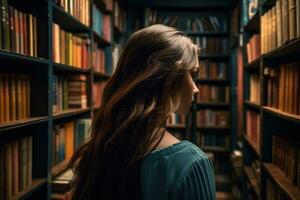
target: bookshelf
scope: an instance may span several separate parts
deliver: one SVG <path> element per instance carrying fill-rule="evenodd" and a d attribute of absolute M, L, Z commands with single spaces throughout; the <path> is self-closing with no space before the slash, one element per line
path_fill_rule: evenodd
<path fill-rule="evenodd" d="M 7 186 L 0 188 L 0 199 L 51 199 L 51 186 L 52 180 L 66 169 L 70 156 L 67 148 L 61 151 L 64 155 L 59 158 L 57 163 L 53 165 L 53 159 L 55 155 L 53 144 L 60 137 L 59 141 L 68 146 L 74 151 L 84 138 L 78 138 L 77 133 L 88 133 L 87 129 L 89 121 L 93 116 L 99 106 L 100 98 L 96 106 L 93 96 L 93 83 L 103 83 L 108 80 L 113 72 L 112 59 L 112 42 L 114 35 L 125 34 L 127 26 L 125 26 L 126 16 L 124 4 L 118 5 L 118 12 L 114 11 L 114 6 L 120 2 L 116 1 L 71 0 L 75 3 L 71 6 L 70 1 L 58 2 L 53 0 L 41 1 L 30 0 L 26 2 L 11 0 L 5 0 L 0 3 L 4 10 L 5 18 L 1 14 L 1 24 L 0 61 L 3 66 L 0 70 L 0 78 L 1 110 L 3 114 L 4 105 L 8 107 L 8 116 L 1 114 L 0 119 L 0 181 Z M 72 81 L 72 77 L 86 77 L 76 82 L 82 82 L 84 89 L 80 94 L 85 96 L 84 106 L 71 107 L 69 90 L 56 91 L 60 80 L 55 81 L 52 77 L 65 78 Z M 26 144 L 28 159 L 26 169 L 30 171 L 19 174 L 15 166 L 8 166 L 4 159 L 12 159 L 14 163 L 18 161 L 13 157 L 7 156 L 5 152 L 12 151 L 14 157 L 24 146 L 21 141 L 23 138 L 32 138 L 32 142 L 28 139 Z M 96 6 L 101 14 L 108 15 L 102 33 L 95 32 L 93 23 L 96 19 L 93 15 L 93 6 Z M 59 94 L 61 103 L 68 105 L 54 113 L 54 106 Z M 26 175 L 28 183 L 22 188 L 18 188 L 16 178 L 23 179 Z M 71 132 L 75 144 L 68 144 L 63 137 L 69 137 Z M 19 110 L 23 97 L 27 99 L 25 111 Z M 15 46 L 8 46 L 8 34 L 14 41 L 17 37 L 19 43 L 11 43 Z M 72 35 L 73 43 L 65 43 L 67 39 L 63 40 L 68 33 Z M 57 24 L 62 31 L 57 34 L 53 29 L 53 23 Z M 117 13 L 122 12 L 117 24 L 113 22 Z M 29 93 L 18 93 L 18 87 L 25 89 Z M 99 55 L 92 56 L 94 49 L 98 49 Z M 65 93 L 68 93 L 68 101 L 62 100 Z M 26 87 L 24 75 L 30 77 Z M 12 176 L 4 176 L 3 172 L 12 173 Z M 68 44 L 73 45 L 72 50 L 63 51 L 69 48 Z M 81 56 L 75 56 L 75 47 L 77 53 L 81 52 Z M 18 29 L 9 29 L 13 22 L 13 27 Z M 23 112 L 28 114 L 17 117 Z M 81 57 L 87 60 L 74 59 Z M 72 83 L 68 83 L 68 89 L 70 88 Z M 61 46 L 56 46 L 55 40 Z M 19 153 L 19 159 L 24 157 Z M 30 42 L 34 38 L 32 47 Z M 60 55 L 56 55 L 59 48 Z M 32 16 L 36 21 L 31 21 Z M 114 30 L 120 30 L 116 34 Z M 9 90 L 3 90 L 5 86 Z M 77 43 L 84 41 L 88 43 Z M 96 97 L 102 95 L 97 93 Z M 80 100 L 76 97 L 76 101 Z"/>
<path fill-rule="evenodd" d="M 300 5 L 299 1 L 290 1 L 268 0 L 256 2 L 254 13 L 248 12 L 249 4 L 251 1 L 246 0 L 242 2 L 243 11 L 243 46 L 244 68 L 244 121 L 243 126 L 244 134 L 243 138 L 244 170 L 244 175 L 248 177 L 244 190 L 244 199 L 273 199 L 277 198 L 290 199 L 299 199 L 299 173 L 296 162 L 299 158 L 293 152 L 299 151 L 299 147 L 296 143 L 300 141 L 299 137 L 296 133 L 300 126 L 299 121 L 299 113 L 297 109 L 299 102 L 298 93 L 299 83 L 298 79 L 299 59 L 298 53 L 300 49 L 299 41 L 300 37 Z M 247 48 L 247 44 L 255 35 L 260 38 L 251 48 Z M 257 55 L 249 62 L 250 51 Z M 259 171 L 258 176 L 251 176 L 255 171 Z M 248 118 L 257 118 L 251 120 Z M 253 16 L 249 18 L 249 14 Z M 282 74 L 286 74 L 285 78 Z M 250 110 L 251 114 L 247 114 Z"/>

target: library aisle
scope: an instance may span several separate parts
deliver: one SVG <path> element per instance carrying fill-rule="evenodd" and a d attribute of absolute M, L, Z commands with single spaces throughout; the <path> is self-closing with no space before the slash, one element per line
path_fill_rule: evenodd
<path fill-rule="evenodd" d="M 66 200 L 72 198 L 72 190 L 75 176 L 68 164 L 74 152 L 90 139 L 92 122 L 101 108 L 103 92 L 107 82 L 114 73 L 118 60 L 129 37 L 136 31 L 154 24 L 163 24 L 179 29 L 199 47 L 199 75 L 193 80 L 200 91 L 195 97 L 188 114 L 182 115 L 172 113 L 167 120 L 166 125 L 167 130 L 180 140 L 188 140 L 198 146 L 207 156 L 214 168 L 217 200 L 270 200 L 281 199 L 300 200 L 300 136 L 299 132 L 300 128 L 300 0 L 213 0 L 207 1 L 189 0 L 56 0 L 0 0 L 0 13 L 0 200 L 20 199 L 25 200 Z"/>

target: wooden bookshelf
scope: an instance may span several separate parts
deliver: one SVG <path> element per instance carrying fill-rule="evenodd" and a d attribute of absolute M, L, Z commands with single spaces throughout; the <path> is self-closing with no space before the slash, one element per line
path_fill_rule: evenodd
<path fill-rule="evenodd" d="M 49 61 L 47 59 L 43 58 L 29 56 L 13 52 L 0 49 L 0 59 L 3 61 L 11 62 L 15 63 L 26 64 L 38 64 L 43 66 L 47 66 L 49 63 Z"/>
<path fill-rule="evenodd" d="M 53 63 L 53 70 L 59 72 L 75 73 L 79 74 L 77 73 L 84 74 L 88 74 L 92 71 L 89 69 L 84 69 L 77 67 L 67 65 L 58 63 Z"/>
<path fill-rule="evenodd" d="M 229 107 L 230 105 L 229 103 L 217 102 L 200 102 L 202 103 L 197 103 L 197 107 L 199 108 L 200 107 Z"/>
<path fill-rule="evenodd" d="M 70 109 L 55 113 L 53 113 L 53 118 L 56 119 L 64 118 L 77 115 L 89 112 L 92 109 L 88 108 L 83 108 L 85 109 Z"/>
<path fill-rule="evenodd" d="M 256 156 L 260 157 L 260 153 L 256 145 L 253 144 L 253 143 L 245 133 L 243 136 L 245 141 L 251 148 L 256 155 Z"/>
<path fill-rule="evenodd" d="M 52 168 L 51 173 L 53 177 L 57 176 L 58 175 L 62 172 L 66 170 L 68 165 L 69 160 L 65 160 L 61 162 Z"/>
<path fill-rule="evenodd" d="M 258 71 L 259 73 L 260 66 L 260 62 L 261 58 L 260 57 L 256 59 L 250 63 L 244 64 L 244 67 L 245 69 L 251 71 L 249 70 L 254 71 Z"/>
<path fill-rule="evenodd" d="M 260 196 L 259 187 L 257 183 L 257 180 L 255 176 L 253 170 L 252 172 L 252 168 L 248 166 L 244 166 L 244 172 L 247 178 L 247 179 L 251 186 L 253 190 L 257 197 L 259 197 Z"/>
<path fill-rule="evenodd" d="M 28 187 L 27 187 L 21 192 L 20 192 L 12 198 L 14 200 L 25 199 L 40 188 L 46 185 L 47 182 L 46 179 L 33 179 L 32 181 L 32 185 Z"/>
<path fill-rule="evenodd" d="M 94 71 L 93 73 L 96 79 L 97 78 L 98 78 L 106 80 L 110 78 L 111 76 L 110 75 L 105 73 L 97 72 Z"/>
<path fill-rule="evenodd" d="M 85 32 L 89 32 L 90 30 L 91 29 L 87 26 L 83 24 L 73 16 L 58 6 L 53 2 L 52 1 L 52 5 L 53 11 L 52 9 L 54 23 L 57 23 L 62 26 L 64 30 L 72 32 L 76 32 L 80 33 Z"/>
<path fill-rule="evenodd" d="M 278 109 L 266 106 L 263 106 L 263 110 L 266 112 L 271 113 L 271 114 L 280 118 L 284 118 L 284 119 L 298 123 L 300 123 L 300 116 L 298 115 L 293 114 L 282 111 Z"/>
<path fill-rule="evenodd" d="M 265 168 L 272 180 L 280 187 L 282 191 L 287 194 L 290 199 L 295 200 L 299 199 L 300 195 L 300 189 L 296 186 L 293 185 L 290 180 L 286 177 L 284 173 L 274 165 L 270 163 L 263 163 L 264 168 Z"/>
<path fill-rule="evenodd" d="M 274 15 L 279 16 L 275 7 L 277 2 L 273 0 L 263 0 L 258 6 L 257 12 L 249 21 L 247 25 L 243 27 L 243 38 L 244 42 L 243 51 L 243 56 L 247 61 L 247 49 L 246 45 L 250 38 L 255 34 L 259 34 L 261 42 L 259 45 L 261 48 L 261 56 L 249 64 L 244 64 L 244 73 L 246 78 L 244 78 L 244 94 L 249 94 L 250 88 L 248 77 L 250 73 L 255 73 L 259 75 L 260 85 L 260 96 L 262 100 L 261 103 L 248 102 L 247 95 L 244 95 L 244 110 L 251 109 L 258 112 L 260 115 L 260 126 L 258 128 L 260 132 L 260 152 L 257 148 L 249 139 L 245 134 L 243 140 L 245 144 L 243 147 L 244 154 L 246 155 L 243 160 L 246 167 L 250 165 L 256 157 L 258 157 L 260 166 L 264 166 L 259 178 L 262 184 L 256 190 L 261 192 L 256 192 L 258 199 L 267 199 L 267 195 L 271 195 L 272 191 L 268 191 L 266 184 L 267 184 L 267 180 L 271 178 L 279 187 L 278 189 L 283 191 L 288 195 L 290 199 L 300 199 L 299 189 L 295 190 L 296 186 L 293 186 L 283 172 L 282 172 L 273 164 L 268 162 L 272 162 L 273 149 L 272 138 L 278 134 L 290 133 L 292 129 L 296 129 L 300 128 L 300 116 L 288 113 L 272 107 L 266 106 L 266 102 L 269 102 L 268 89 L 269 74 L 267 77 L 263 69 L 267 68 L 277 68 L 282 65 L 300 61 L 299 53 L 300 49 L 300 37 L 289 40 L 289 35 L 287 35 L 286 42 L 283 37 L 283 32 L 279 35 L 277 27 L 275 33 L 273 27 L 274 23 L 272 21 L 272 31 L 268 30 L 268 31 L 265 30 L 264 19 L 270 22 L 270 19 L 276 19 L 275 27 L 278 22 Z M 243 130 L 246 130 L 246 112 L 244 112 L 244 121 Z M 284 139 L 290 139 L 291 135 L 289 134 L 285 134 Z M 282 43 L 278 43 L 278 38 L 282 37 Z M 250 177 L 249 173 L 246 173 L 246 177 Z M 268 52 L 269 48 L 274 50 Z M 246 195 L 244 199 L 249 199 Z M 248 12 L 248 9 L 242 12 Z M 264 35 L 267 31 L 268 35 Z M 248 191 L 244 191 L 245 195 Z"/>
<path fill-rule="evenodd" d="M 104 39 L 104 38 L 94 31 L 93 32 L 93 36 L 95 41 L 101 46 L 107 46 L 111 44 L 110 42 Z"/>
<path fill-rule="evenodd" d="M 6 131 L 15 129 L 28 126 L 35 125 L 39 123 L 44 123 L 48 121 L 48 117 L 33 117 L 31 118 L 18 120 L 10 122 L 5 122 L 7 123 L 0 124 L 0 135 L 1 133 Z"/>
<path fill-rule="evenodd" d="M 227 59 L 231 56 L 228 54 L 222 54 L 208 55 L 201 55 L 201 54 L 198 56 L 200 60 L 203 59 L 213 59 L 211 60 L 218 59 Z"/>
<path fill-rule="evenodd" d="M 244 101 L 244 104 L 248 107 L 256 110 L 259 111 L 261 107 L 258 103 L 253 102 L 249 101 Z"/>

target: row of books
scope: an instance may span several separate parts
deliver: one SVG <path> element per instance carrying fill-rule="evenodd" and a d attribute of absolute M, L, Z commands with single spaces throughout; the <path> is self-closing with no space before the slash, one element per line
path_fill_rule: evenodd
<path fill-rule="evenodd" d="M 282 192 L 281 188 L 277 186 L 274 182 L 269 179 L 267 179 L 266 184 L 266 200 L 283 199 L 289 199 L 289 197 L 285 194 L 287 193 Z"/>
<path fill-rule="evenodd" d="M 300 2 L 295 0 L 277 0 L 275 5 L 267 12 L 261 17 L 261 50 L 263 54 L 273 50 L 283 45 L 289 41 L 294 39 L 300 36 Z"/>
<path fill-rule="evenodd" d="M 107 83 L 102 81 L 100 82 L 94 82 L 93 87 L 93 107 L 100 107 L 102 102 L 103 96 L 104 88 L 106 84 Z"/>
<path fill-rule="evenodd" d="M 86 108 L 87 106 L 87 82 L 86 84 L 87 79 L 86 76 L 82 75 L 79 75 L 75 76 L 70 76 L 66 77 L 58 76 L 53 76 L 53 106 L 52 108 L 54 113 L 59 112 L 63 110 L 71 109 Z"/>
<path fill-rule="evenodd" d="M 258 34 L 254 34 L 249 40 L 247 44 L 246 43 L 247 55 L 247 62 L 250 63 L 260 57 L 261 53 L 260 44 L 261 46 L 260 35 Z"/>
<path fill-rule="evenodd" d="M 1 22 L 0 27 L 1 28 L 0 33 L 0 49 L 2 49 L 30 56 L 38 57 L 37 48 L 37 18 L 31 14 L 22 12 L 8 5 L 8 0 L 3 0 L 0 4 L 1 8 L 1 12 L 0 19 Z"/>
<path fill-rule="evenodd" d="M 93 56 L 93 67 L 94 71 L 102 73 L 105 73 L 105 53 L 103 49 L 99 48 L 96 42 L 94 42 L 92 54 Z"/>
<path fill-rule="evenodd" d="M 198 103 L 209 102 L 220 102 L 229 103 L 230 93 L 230 88 L 227 86 L 214 86 L 206 84 L 199 84 L 198 87 L 199 91 L 197 101 Z"/>
<path fill-rule="evenodd" d="M 91 119 L 78 119 L 80 120 L 73 121 L 58 125 L 55 125 L 54 128 L 52 136 L 52 166 L 54 166 L 65 160 L 69 160 L 72 156 L 74 151 L 79 148 L 79 147 L 89 139 L 90 135 L 90 133 Z"/>
<path fill-rule="evenodd" d="M 230 139 L 228 135 L 220 134 L 214 134 L 210 133 L 206 134 L 201 133 L 197 133 L 197 137 L 196 142 L 198 146 L 203 147 L 219 147 L 223 148 L 228 149 L 230 145 Z"/>
<path fill-rule="evenodd" d="M 201 110 L 197 111 L 197 126 L 200 127 L 209 127 L 213 126 L 222 127 L 229 127 L 230 122 L 229 118 L 230 116 L 228 111 L 220 111 L 208 109 L 203 109 L 205 110 Z"/>
<path fill-rule="evenodd" d="M 26 75 L 12 74 L 0 74 L 0 124 L 3 123 L 23 119 L 30 117 L 30 76 Z"/>
<path fill-rule="evenodd" d="M 211 37 L 199 36 L 193 36 L 189 37 L 195 42 L 195 44 L 201 48 L 200 50 L 200 54 L 198 55 L 206 55 L 223 54 L 227 54 L 228 52 L 228 38 L 217 37 L 209 36 Z"/>
<path fill-rule="evenodd" d="M 90 59 L 91 57 L 89 47 L 90 49 L 90 39 L 79 37 L 72 33 L 64 31 L 58 24 L 52 24 L 53 37 L 52 44 L 53 60 L 54 62 L 68 65 L 80 68 L 86 69 L 90 68 Z"/>
<path fill-rule="evenodd" d="M 246 113 L 246 134 L 249 139 L 258 151 L 260 150 L 260 114 L 256 112 L 251 110 L 247 110 Z"/>
<path fill-rule="evenodd" d="M 73 16 L 79 21 L 83 24 L 87 26 L 90 26 L 90 17 L 89 19 L 90 13 L 90 1 L 88 0 L 55 0 L 55 3 L 63 9 L 68 13 Z"/>
<path fill-rule="evenodd" d="M 126 27 L 126 12 L 121 9 L 117 0 L 116 2 L 115 0 L 114 5 L 114 25 L 119 31 L 124 32 Z"/>
<path fill-rule="evenodd" d="M 250 74 L 249 80 L 250 82 L 250 90 L 249 99 L 250 101 L 255 103 L 260 104 L 260 78 L 258 74 Z"/>
<path fill-rule="evenodd" d="M 167 120 L 167 125 L 185 125 L 185 115 L 181 115 L 173 113 L 171 113 L 171 114 Z"/>
<path fill-rule="evenodd" d="M 160 16 L 156 10 L 148 8 L 146 8 L 145 13 L 145 26 L 147 26 L 158 23 L 160 24 L 164 24 L 168 26 L 174 27 L 182 31 L 204 32 L 217 32 L 221 31 L 223 32 L 227 31 L 227 25 L 226 20 L 220 16 L 213 15 L 207 16 L 196 16 L 198 17 L 193 16 L 163 15 Z"/>
<path fill-rule="evenodd" d="M 103 14 L 94 4 L 93 6 L 93 29 L 99 36 L 104 37 L 102 38 L 108 42 L 112 41 L 111 40 L 111 19 L 110 15 Z"/>
<path fill-rule="evenodd" d="M 265 71 L 266 80 L 267 84 L 266 88 L 267 92 L 267 105 L 281 110 L 289 113 L 299 115 L 300 113 L 300 107 L 299 105 L 300 99 L 299 95 L 300 91 L 300 73 L 299 66 L 300 68 L 300 63 L 291 63 L 286 65 L 282 65 L 278 68 L 265 68 L 264 73 Z"/>
<path fill-rule="evenodd" d="M 0 199 L 11 199 L 20 192 L 24 191 L 28 186 L 31 186 L 32 182 L 32 147 L 33 136 L 29 136 L 10 141 L 6 141 L 0 145 L 0 151 Z"/>
<path fill-rule="evenodd" d="M 296 141 L 298 140 L 285 139 L 281 137 L 275 136 L 273 134 L 272 141 L 272 163 L 278 167 L 286 176 L 291 182 L 292 184 L 296 186 L 300 189 L 300 143 Z"/>
<path fill-rule="evenodd" d="M 201 79 L 211 78 L 212 79 L 218 79 L 226 78 L 226 63 L 222 62 L 214 62 L 207 60 L 203 60 L 205 61 L 201 61 L 199 67 L 199 74 L 198 78 Z"/>

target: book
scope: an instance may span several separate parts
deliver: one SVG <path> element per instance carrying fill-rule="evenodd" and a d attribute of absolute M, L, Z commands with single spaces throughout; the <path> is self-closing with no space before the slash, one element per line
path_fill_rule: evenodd
<path fill-rule="evenodd" d="M 246 110 L 246 134 L 249 139 L 252 143 L 258 152 L 260 152 L 260 114 L 254 111 L 250 110 Z"/>
<path fill-rule="evenodd" d="M 204 110 L 199 110 L 197 113 L 197 127 L 229 127 L 230 124 L 229 117 L 230 116 L 228 111 L 217 110 L 207 109 L 202 109 Z"/>
<path fill-rule="evenodd" d="M 229 103 L 229 97 L 230 99 L 229 93 L 230 95 L 229 87 L 227 86 L 217 86 L 206 84 L 198 84 L 197 86 L 200 92 L 198 93 L 197 102 L 198 103 L 214 103 L 212 102 L 219 103 Z"/>

